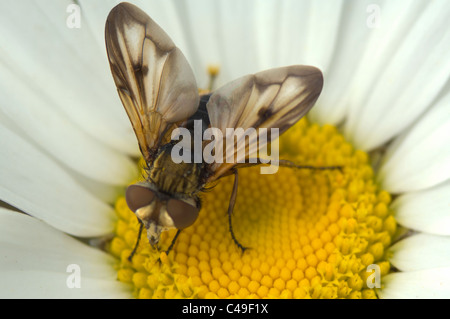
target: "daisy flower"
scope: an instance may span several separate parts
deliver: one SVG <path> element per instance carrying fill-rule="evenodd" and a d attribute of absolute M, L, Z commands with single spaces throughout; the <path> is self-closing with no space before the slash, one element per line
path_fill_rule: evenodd
<path fill-rule="evenodd" d="M 106 18 L 116 1 L 28 1 L 1 1 L 0 33 L 3 44 L 0 53 L 0 140 L 1 146 L 0 181 L 0 297 L 5 298 L 223 298 L 227 297 L 276 298 L 450 298 L 450 213 L 449 209 L 450 173 L 450 58 L 449 2 L 445 0 L 425 1 L 278 1 L 132 1 L 156 21 L 182 50 L 193 69 L 200 88 L 207 88 L 212 73 L 217 87 L 243 75 L 275 67 L 295 64 L 314 65 L 323 71 L 325 82 L 323 92 L 310 114 L 280 137 L 280 157 L 309 166 L 343 165 L 342 171 L 315 171 L 281 168 L 276 175 L 260 175 L 256 168 L 241 169 L 233 223 L 235 234 L 250 249 L 242 255 L 231 239 L 226 215 L 233 179 L 225 178 L 210 191 L 202 194 L 203 207 L 196 223 L 182 232 L 170 255 L 154 251 L 144 235 L 131 262 L 127 260 L 137 239 L 138 222 L 123 198 L 125 187 L 141 176 L 135 159 L 140 156 L 134 133 L 116 92 L 106 56 L 104 30 Z M 174 234 L 171 230 L 163 234 L 161 246 L 168 247 Z"/>

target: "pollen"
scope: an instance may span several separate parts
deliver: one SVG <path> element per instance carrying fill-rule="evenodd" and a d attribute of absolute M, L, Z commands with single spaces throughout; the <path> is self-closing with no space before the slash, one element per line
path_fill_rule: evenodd
<path fill-rule="evenodd" d="M 218 75 L 220 70 L 220 66 L 217 64 L 211 64 L 207 66 L 207 70 L 209 75 L 213 77 L 217 76 Z"/>
<path fill-rule="evenodd" d="M 120 197 L 116 202 L 117 220 L 114 237 L 109 245 L 109 252 L 117 258 L 118 280 L 130 284 L 136 298 L 377 298 L 375 270 L 382 278 L 391 270 L 385 254 L 398 228 L 390 208 L 391 196 L 374 182 L 374 175 L 368 154 L 353 148 L 333 126 L 312 124 L 305 117 L 280 137 L 280 158 L 289 160 L 298 164 L 318 167 L 337 166 L 342 168 L 318 170 L 281 167 L 275 174 L 261 175 L 259 167 L 239 169 L 238 194 L 232 218 L 233 231 L 237 240 L 248 249 L 243 252 L 233 241 L 229 229 L 227 211 L 234 180 L 232 176 L 223 178 L 210 190 L 201 194 L 202 208 L 195 223 L 182 231 L 169 255 L 165 253 L 177 231 L 171 230 L 163 233 L 158 248 L 151 248 L 144 231 L 131 263 L 128 258 L 135 245 L 139 227 L 137 219 L 127 206 L 124 198 Z"/>

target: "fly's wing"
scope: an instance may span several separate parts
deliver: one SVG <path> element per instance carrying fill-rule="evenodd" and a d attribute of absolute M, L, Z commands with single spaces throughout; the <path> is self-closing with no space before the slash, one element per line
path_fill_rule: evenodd
<path fill-rule="evenodd" d="M 310 110 L 321 93 L 323 82 L 322 72 L 316 67 L 296 65 L 272 69 L 250 75 L 245 76 L 227 84 L 214 92 L 208 101 L 207 108 L 212 128 L 217 128 L 223 132 L 223 138 L 215 141 L 215 152 L 222 150 L 221 163 L 217 161 L 211 164 L 210 168 L 213 173 L 206 182 L 211 182 L 227 174 L 235 166 L 246 161 L 252 153 L 264 146 L 262 135 L 268 133 L 267 143 L 278 136 L 270 136 L 270 128 L 278 128 L 279 136 L 294 124 Z M 252 135 L 240 135 L 232 136 L 235 143 L 227 143 L 227 136 L 238 131 L 257 132 Z M 267 131 L 259 130 L 267 127 Z"/>
<path fill-rule="evenodd" d="M 105 34 L 107 53 L 113 77 L 121 100 L 127 113 L 137 137 L 140 149 L 147 163 L 151 163 L 159 146 L 170 141 L 171 131 L 196 112 L 199 101 L 197 86 L 193 72 L 181 51 L 177 48 L 169 37 L 155 22 L 136 6 L 128 3 L 121 3 L 112 9 L 106 21 Z"/>

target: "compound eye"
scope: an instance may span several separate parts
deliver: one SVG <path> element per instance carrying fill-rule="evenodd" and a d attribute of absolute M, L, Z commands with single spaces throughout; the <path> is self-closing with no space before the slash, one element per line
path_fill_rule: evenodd
<path fill-rule="evenodd" d="M 126 191 L 126 201 L 129 208 L 135 213 L 139 208 L 144 207 L 152 203 L 156 196 L 154 192 L 148 188 L 140 185 L 135 184 L 128 187 Z"/>
<path fill-rule="evenodd" d="M 170 199 L 167 203 L 167 211 L 169 215 L 172 219 L 175 227 L 181 229 L 185 228 L 193 224 L 197 218 L 200 209 L 181 200 L 174 199 Z"/>

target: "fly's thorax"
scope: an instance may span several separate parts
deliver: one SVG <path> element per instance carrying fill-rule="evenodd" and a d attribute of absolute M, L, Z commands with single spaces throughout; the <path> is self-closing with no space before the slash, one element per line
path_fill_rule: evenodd
<path fill-rule="evenodd" d="M 170 194 L 197 194 L 202 187 L 202 176 L 203 164 L 194 162 L 188 163 L 183 162 L 179 163 L 175 163 L 172 159 L 172 144 L 167 144 L 161 148 L 151 166 L 149 167 L 148 172 L 149 180 L 155 183 L 156 186 L 159 191 Z"/>

